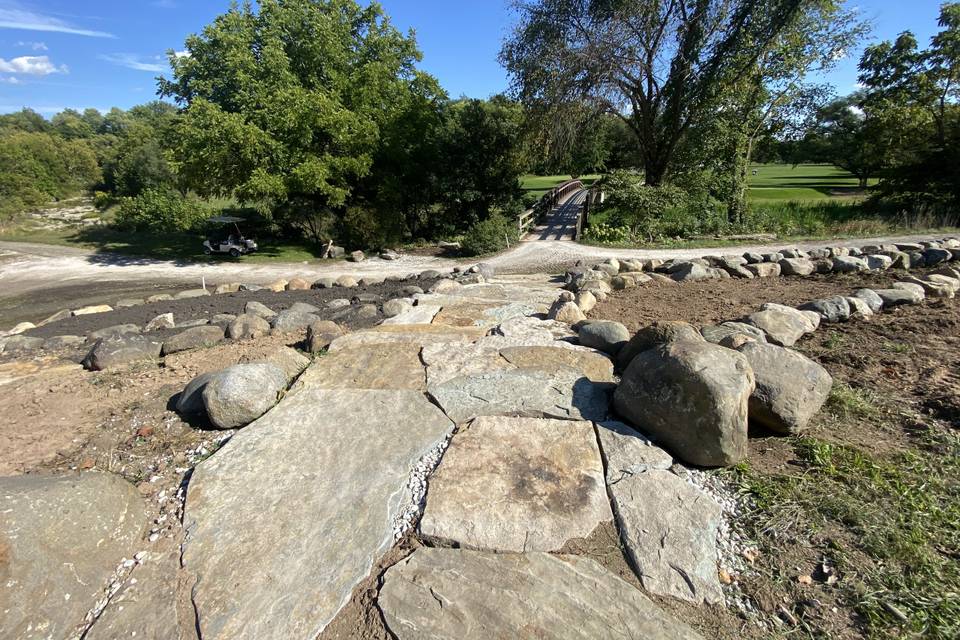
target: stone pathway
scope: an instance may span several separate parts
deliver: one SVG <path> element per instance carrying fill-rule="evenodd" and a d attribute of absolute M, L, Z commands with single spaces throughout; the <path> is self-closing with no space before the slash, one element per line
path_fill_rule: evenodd
<path fill-rule="evenodd" d="M 698 634 L 660 609 L 640 591 L 588 558 L 550 554 L 614 521 L 646 591 L 701 603 L 720 602 L 716 542 L 719 508 L 709 496 L 670 471 L 673 458 L 625 425 L 607 422 L 615 371 L 609 355 L 578 345 L 568 324 L 542 319 L 558 289 L 544 279 L 502 278 L 493 283 L 469 284 L 417 296 L 417 305 L 379 326 L 334 338 L 326 354 L 314 359 L 276 406 L 228 439 L 221 449 L 195 467 L 186 490 L 183 548 L 140 554 L 134 580 L 113 575 L 114 567 L 136 554 L 142 531 L 116 521 L 124 494 L 74 497 L 112 529 L 107 545 L 91 554 L 94 542 L 78 538 L 76 552 L 52 545 L 44 560 L 55 575 L 63 574 L 67 559 L 88 571 L 71 607 L 59 606 L 65 595 L 28 586 L 0 592 L 0 637 L 68 637 L 105 591 L 110 595 L 85 637 L 178 637 L 175 630 L 192 621 L 202 639 L 313 639 L 332 621 L 409 523 L 428 544 L 386 571 L 376 603 L 390 632 L 399 638 L 700 638 Z M 40 549 L 11 533 L 24 525 L 0 514 L 0 551 L 13 542 L 15 570 L 21 575 Z M 39 635 L 28 630 L 42 622 L 65 632 Z M 85 483 L 103 482 L 110 476 L 80 475 Z"/>

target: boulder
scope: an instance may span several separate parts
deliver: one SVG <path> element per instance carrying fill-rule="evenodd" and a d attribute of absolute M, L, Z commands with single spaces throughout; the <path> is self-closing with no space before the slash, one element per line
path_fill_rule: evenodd
<path fill-rule="evenodd" d="M 350 260 L 354 262 L 360 262 L 364 261 L 366 257 L 363 251 L 358 250 L 350 253 Z"/>
<path fill-rule="evenodd" d="M 31 337 L 20 335 L 15 335 L 5 338 L 1 351 L 5 353 L 24 353 L 43 348 L 45 344 L 45 339 L 37 337 Z"/>
<path fill-rule="evenodd" d="M 926 293 L 924 287 L 918 284 L 911 282 L 901 281 L 893 283 L 893 288 L 905 290 L 910 292 L 915 296 L 922 300 L 926 297 Z"/>
<path fill-rule="evenodd" d="M 277 315 L 277 312 L 271 309 L 265 305 L 257 301 L 248 301 L 244 307 L 244 314 L 251 314 L 268 319 Z"/>
<path fill-rule="evenodd" d="M 953 258 L 952 254 L 949 250 L 940 248 L 928 248 L 922 251 L 925 266 L 934 266 L 938 264 L 952 260 Z"/>
<path fill-rule="evenodd" d="M 358 286 L 358 280 L 352 276 L 348 275 L 342 275 L 335 280 L 334 284 L 339 287 L 348 288 L 354 288 Z"/>
<path fill-rule="evenodd" d="M 270 324 L 263 316 L 245 313 L 238 316 L 228 325 L 226 333 L 227 337 L 234 340 L 249 339 L 254 339 L 266 335 L 270 332 Z"/>
<path fill-rule="evenodd" d="M 332 245 L 328 248 L 326 257 L 328 258 L 335 259 L 342 258 L 346 252 L 344 248 L 336 245 Z"/>
<path fill-rule="evenodd" d="M 680 339 L 697 341 L 702 339 L 697 329 L 688 323 L 680 321 L 659 321 L 640 329 L 620 350 L 617 355 L 617 368 L 624 372 L 635 356 L 644 351 L 653 347 Z"/>
<path fill-rule="evenodd" d="M 551 372 L 532 370 L 503 370 L 473 375 L 464 375 L 436 384 L 428 384 L 428 393 L 450 418 L 459 424 L 478 416 L 493 416 L 504 415 L 581 420 L 603 420 L 607 413 L 609 385 L 594 383 L 574 369 L 559 368 Z"/>
<path fill-rule="evenodd" d="M 246 355 L 240 358 L 239 364 L 250 364 L 263 363 L 275 365 L 283 371 L 286 377 L 288 385 L 294 381 L 311 363 L 310 358 L 290 347 L 284 346 L 271 351 L 265 356 L 256 357 L 258 356 Z"/>
<path fill-rule="evenodd" d="M 81 336 L 71 335 L 59 335 L 48 338 L 44 341 L 43 348 L 46 349 L 51 350 L 74 347 L 80 346 L 86 342 L 85 338 Z"/>
<path fill-rule="evenodd" d="M 343 298 L 338 298 L 336 299 L 332 299 L 325 303 L 325 308 L 328 310 L 335 311 L 343 309 L 350 306 L 351 304 L 350 300 Z"/>
<path fill-rule="evenodd" d="M 298 313 L 315 314 L 320 313 L 320 309 L 313 305 L 303 302 L 297 301 L 286 310 L 289 311 Z"/>
<path fill-rule="evenodd" d="M 127 308 L 137 306 L 144 304 L 144 299 L 125 298 L 117 301 L 113 306 L 116 308 Z"/>
<path fill-rule="evenodd" d="M 755 252 L 747 252 L 742 255 L 747 264 L 755 264 L 764 262 L 764 258 L 763 255 Z"/>
<path fill-rule="evenodd" d="M 588 558 L 537 552 L 513 554 L 422 547 L 386 571 L 377 602 L 389 631 L 400 640 L 440 639 L 481 640 L 508 638 L 549 638 L 553 640 L 628 640 L 642 638 L 661 640 L 703 640 L 700 635 L 659 608 L 641 592 Z"/>
<path fill-rule="evenodd" d="M 884 307 L 890 307 L 908 304 L 917 304 L 923 301 L 924 297 L 922 290 L 919 293 L 915 290 L 909 290 L 898 288 L 892 289 L 878 289 L 874 291 L 882 300 Z"/>
<path fill-rule="evenodd" d="M 844 322 L 849 319 L 851 312 L 849 304 L 844 296 L 833 296 L 828 298 L 811 301 L 803 304 L 798 307 L 799 310 L 813 311 L 819 315 L 823 322 L 831 323 Z"/>
<path fill-rule="evenodd" d="M 379 255 L 380 259 L 390 261 L 396 260 L 401 257 L 399 253 L 393 250 L 387 250 L 382 251 Z"/>
<path fill-rule="evenodd" d="M 100 339 L 96 342 L 81 363 L 86 369 L 94 371 L 117 367 L 141 360 L 154 360 L 160 356 L 162 345 L 160 340 L 141 334 L 127 334 L 107 337 Z"/>
<path fill-rule="evenodd" d="M 108 337 L 135 334 L 141 333 L 141 329 L 138 325 L 132 324 L 120 324 L 106 327 L 92 332 L 88 334 L 88 341 L 93 342 L 99 339 Z"/>
<path fill-rule="evenodd" d="M 70 310 L 60 310 L 38 323 L 37 326 L 42 327 L 52 323 L 68 318 L 72 315 Z"/>
<path fill-rule="evenodd" d="M 850 308 L 851 318 L 857 317 L 855 318 L 865 319 L 875 315 L 869 304 L 864 300 L 857 297 L 849 296 L 845 298 Z"/>
<path fill-rule="evenodd" d="M 245 426 L 258 418 L 276 404 L 280 393 L 287 388 L 287 377 L 283 370 L 276 365 L 259 363 L 234 365 L 218 372 L 205 385 L 202 392 L 203 401 L 207 416 L 213 426 L 222 429 L 231 429 Z"/>
<path fill-rule="evenodd" d="M 814 261 L 815 273 L 822 274 L 828 274 L 834 272 L 834 261 L 828 257 L 823 259 L 818 259 Z"/>
<path fill-rule="evenodd" d="M 577 293 L 574 301 L 583 314 L 589 313 L 597 304 L 597 298 L 591 291 L 585 290 Z"/>
<path fill-rule="evenodd" d="M 954 298 L 960 285 L 960 282 L 952 278 L 935 275 L 928 275 L 922 278 L 915 277 L 907 275 L 902 282 L 915 284 L 922 287 L 926 297 L 947 298 Z"/>
<path fill-rule="evenodd" d="M 223 328 L 213 325 L 205 325 L 191 328 L 165 339 L 163 344 L 162 355 L 167 355 L 190 349 L 211 347 L 223 340 L 225 333 Z"/>
<path fill-rule="evenodd" d="M 625 346 L 630 338 L 630 334 L 624 325 L 618 322 L 598 320 L 581 323 L 578 332 L 579 340 L 581 345 L 599 350 L 614 356 Z"/>
<path fill-rule="evenodd" d="M 336 279 L 332 277 L 321 277 L 314 281 L 311 285 L 311 289 L 322 289 L 331 288 L 336 286 Z"/>
<path fill-rule="evenodd" d="M 177 397 L 176 408 L 177 412 L 183 416 L 206 416 L 206 411 L 203 399 L 203 391 L 209 381 L 218 374 L 218 371 L 212 371 L 203 373 L 193 378 L 180 393 Z"/>
<path fill-rule="evenodd" d="M 246 283 L 241 283 L 238 291 L 245 291 L 254 292 L 264 290 L 264 287 L 259 285 Z"/>
<path fill-rule="evenodd" d="M 710 325 L 704 326 L 700 329 L 700 333 L 705 340 L 714 344 L 719 344 L 728 348 L 731 340 L 736 340 L 735 336 L 741 336 L 752 341 L 766 342 L 766 336 L 762 331 L 750 325 L 749 330 L 745 330 L 743 323 L 735 323 L 741 326 Z"/>
<path fill-rule="evenodd" d="M 384 302 L 382 307 L 384 316 L 387 318 L 392 318 L 412 309 L 413 307 L 413 301 L 408 298 L 395 298 Z"/>
<path fill-rule="evenodd" d="M 614 406 L 619 415 L 663 445 L 677 457 L 689 463 L 704 466 L 723 466 L 737 464 L 747 453 L 747 403 L 755 385 L 753 374 L 745 357 L 737 352 L 701 340 L 678 340 L 641 352 L 631 362 L 614 394 Z"/>
<path fill-rule="evenodd" d="M 366 276 L 359 279 L 358 286 L 365 288 L 375 286 L 381 284 L 385 281 L 385 278 L 377 276 Z"/>
<path fill-rule="evenodd" d="M 879 313 L 882 309 L 884 304 L 882 299 L 873 289 L 862 288 L 854 291 L 853 296 L 864 301 L 869 307 L 873 313 Z"/>
<path fill-rule="evenodd" d="M 279 333 L 289 333 L 303 330 L 321 318 L 312 313 L 306 313 L 289 309 L 280 312 L 270 320 L 270 324 L 273 331 Z"/>
<path fill-rule="evenodd" d="M 458 293 L 464 285 L 454 280 L 446 279 L 439 280 L 429 287 L 428 292 L 436 294 L 449 294 Z"/>
<path fill-rule="evenodd" d="M 587 318 L 575 302 L 569 301 L 557 300 L 551 307 L 548 313 L 548 319 L 554 320 L 572 325 L 582 322 Z"/>
<path fill-rule="evenodd" d="M 359 319 L 373 319 L 379 317 L 379 312 L 377 306 L 374 304 L 361 304 L 356 311 L 356 317 Z"/>
<path fill-rule="evenodd" d="M 869 270 L 869 266 L 867 262 L 861 258 L 849 256 L 838 256 L 833 259 L 833 271 L 836 273 L 854 273 L 863 272 Z"/>
<path fill-rule="evenodd" d="M 877 270 L 877 271 L 889 269 L 893 264 L 893 258 L 885 255 L 868 255 L 863 259 L 866 261 L 867 265 L 870 270 Z"/>
<path fill-rule="evenodd" d="M 310 283 L 303 279 L 304 278 L 295 277 L 288 282 L 286 286 L 286 290 L 306 290 L 310 289 Z"/>
<path fill-rule="evenodd" d="M 755 277 L 762 278 L 779 276 L 781 272 L 781 268 L 779 264 L 774 262 L 760 262 L 747 264 L 744 268 L 751 272 Z"/>
<path fill-rule="evenodd" d="M 75 638 L 77 627 L 102 596 L 117 567 L 138 552 L 143 526 L 147 520 L 145 505 L 135 487 L 118 476 L 106 473 L 88 472 L 63 476 L 33 475 L 0 478 L 0 567 L 4 585 L 0 592 L 0 638 Z"/>
<path fill-rule="evenodd" d="M 486 550 L 523 552 L 536 551 L 559 551 L 571 538 L 587 538 L 597 526 L 613 519 L 604 484 L 604 471 L 593 426 L 591 422 L 509 417 L 478 417 L 454 436 L 437 469 L 430 478 L 429 492 L 420 525 L 420 532 L 429 538 L 454 543 L 459 547 Z"/>
<path fill-rule="evenodd" d="M 144 328 L 144 331 L 147 332 L 164 329 L 170 329 L 175 327 L 174 317 L 173 313 L 165 313 L 157 316 L 148 322 Z"/>
<path fill-rule="evenodd" d="M 316 353 L 328 347 L 333 340 L 343 334 L 342 328 L 334 322 L 326 320 L 320 320 L 308 326 L 307 331 L 307 342 L 308 348 L 311 353 Z"/>
<path fill-rule="evenodd" d="M 161 294 L 156 294 L 146 297 L 146 303 L 154 303 L 156 302 L 172 300 L 173 296 L 170 294 L 163 293 Z"/>
<path fill-rule="evenodd" d="M 180 322 L 175 325 L 175 328 L 179 329 L 183 329 L 203 326 L 211 324 L 206 318 L 197 318 L 195 319 Z"/>
<path fill-rule="evenodd" d="M 766 253 L 762 254 L 764 262 L 778 263 L 785 258 L 784 257 L 783 254 L 776 252 Z"/>
<path fill-rule="evenodd" d="M 749 343 L 741 346 L 739 350 L 747 359 L 755 375 L 756 387 L 749 400 L 749 419 L 777 433 L 793 434 L 804 430 L 813 416 L 819 411 L 828 398 L 832 385 L 832 378 L 821 365 L 792 350 L 767 344 Z"/>
<path fill-rule="evenodd" d="M 191 584 L 191 600 L 196 609 L 198 630 L 205 640 L 317 637 L 349 599 L 356 585 L 368 576 L 374 562 L 394 544 L 393 523 L 410 497 L 404 498 L 412 469 L 451 432 L 453 424 L 421 394 L 413 391 L 325 390 L 308 386 L 286 396 L 280 404 L 253 425 L 237 433 L 216 454 L 196 466 L 187 490 L 183 525 L 189 534 L 183 544 L 183 566 L 195 579 Z"/>
<path fill-rule="evenodd" d="M 798 311 L 794 309 L 769 308 L 751 314 L 745 319 L 745 323 L 760 329 L 767 337 L 768 341 L 781 346 L 791 346 L 804 335 L 811 332 L 811 321 Z"/>
<path fill-rule="evenodd" d="M 799 258 L 784 258 L 779 261 L 779 265 L 781 269 L 781 274 L 789 276 L 805 276 L 814 273 L 815 269 L 813 262 L 807 259 Z"/>
<path fill-rule="evenodd" d="M 74 316 L 80 316 L 114 311 L 112 307 L 108 305 L 93 305 L 74 310 L 70 313 Z"/>
<path fill-rule="evenodd" d="M 233 314 L 220 313 L 222 314 L 216 314 L 210 319 L 209 324 L 221 327 L 225 332 L 229 325 L 238 317 Z"/>
<path fill-rule="evenodd" d="M 693 262 L 682 262 L 674 265 L 669 272 L 671 277 L 674 281 L 681 282 L 694 281 L 714 278 L 716 276 L 712 272 L 705 267 Z"/>
<path fill-rule="evenodd" d="M 173 295 L 173 299 L 177 300 L 184 299 L 188 299 L 202 297 L 211 295 L 210 291 L 202 288 L 200 289 L 194 289 L 181 291 Z"/>
<path fill-rule="evenodd" d="M 264 285 L 264 288 L 270 291 L 276 292 L 280 292 L 285 291 L 288 283 L 287 279 L 279 279 Z"/>
<path fill-rule="evenodd" d="M 240 291 L 241 283 L 237 282 L 235 283 L 225 283 L 215 286 L 214 294 L 220 295 L 221 294 L 232 293 Z"/>

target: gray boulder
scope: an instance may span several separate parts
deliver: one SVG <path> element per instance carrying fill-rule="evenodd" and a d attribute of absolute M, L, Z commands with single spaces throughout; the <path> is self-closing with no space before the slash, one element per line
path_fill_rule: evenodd
<path fill-rule="evenodd" d="M 815 312 L 820 316 L 823 322 L 833 323 L 840 322 L 844 322 L 849 319 L 851 312 L 849 304 L 844 296 L 833 296 L 828 298 L 811 301 L 803 304 L 798 307 L 799 310 L 806 310 Z"/>
<path fill-rule="evenodd" d="M 81 336 L 71 335 L 60 335 L 51 337 L 45 340 L 43 347 L 46 349 L 59 349 L 63 348 L 76 347 L 85 343 L 85 338 Z"/>
<path fill-rule="evenodd" d="M 395 298 L 384 302 L 382 307 L 384 316 L 388 318 L 394 317 L 412 309 L 413 303 L 411 299 L 405 298 Z"/>
<path fill-rule="evenodd" d="M 708 268 L 693 262 L 682 262 L 674 265 L 670 270 L 670 277 L 677 282 L 683 282 L 710 279 L 717 277 Z"/>
<path fill-rule="evenodd" d="M 630 339 L 630 334 L 624 325 L 618 322 L 601 320 L 586 322 L 581 325 L 578 330 L 579 341 L 581 345 L 596 349 L 615 356 Z"/>
<path fill-rule="evenodd" d="M 275 317 L 271 319 L 271 326 L 274 332 L 283 333 L 288 333 L 303 330 L 320 319 L 317 315 L 310 313 L 304 313 L 288 309 L 280 312 Z"/>
<path fill-rule="evenodd" d="M 747 417 L 748 400 L 755 387 L 753 372 L 743 354 L 703 341 L 677 340 L 643 352 L 632 360 L 614 394 L 614 407 L 621 416 L 686 462 L 703 466 L 725 466 L 738 463 L 747 454 Z"/>
<path fill-rule="evenodd" d="M 881 299 L 885 307 L 890 307 L 911 304 L 917 304 L 923 301 L 924 297 L 922 291 L 918 294 L 916 290 L 896 289 L 879 289 L 874 291 Z"/>
<path fill-rule="evenodd" d="M 226 335 L 231 339 L 237 340 L 244 339 L 254 339 L 270 333 L 270 323 L 264 318 L 258 315 L 244 313 L 239 316 L 228 325 Z"/>
<path fill-rule="evenodd" d="M 202 397 L 207 416 L 213 426 L 223 429 L 243 427 L 257 419 L 277 403 L 280 393 L 287 387 L 287 377 L 281 368 L 273 364 L 258 363 L 235 365 L 218 372 L 203 386 Z"/>
<path fill-rule="evenodd" d="M 336 278 L 330 277 L 321 277 L 314 281 L 311 286 L 312 289 L 325 289 L 334 287 L 336 284 Z"/>
<path fill-rule="evenodd" d="M 277 312 L 276 312 L 265 305 L 257 301 L 248 301 L 244 307 L 244 314 L 257 316 L 268 319 L 277 315 Z"/>
<path fill-rule="evenodd" d="M 235 320 L 237 316 L 232 314 L 221 313 L 223 314 L 216 314 L 210 319 L 209 323 L 212 325 L 218 326 L 222 328 L 226 331 L 230 324 Z"/>
<path fill-rule="evenodd" d="M 24 353 L 36 350 L 44 347 L 46 341 L 42 338 L 36 337 L 31 337 L 20 335 L 15 335 L 5 339 L 3 346 L 0 350 L 6 353 Z"/>
<path fill-rule="evenodd" d="M 308 348 L 311 353 L 316 353 L 328 347 L 333 340 L 343 334 L 342 328 L 334 322 L 327 320 L 320 320 L 310 325 L 307 330 L 307 342 Z"/>
<path fill-rule="evenodd" d="M 116 367 L 143 360 L 152 360 L 159 357 L 162 349 L 162 341 L 142 334 L 128 334 L 103 338 L 97 341 L 83 360 L 82 365 L 89 370 L 102 370 Z"/>
<path fill-rule="evenodd" d="M 697 329 L 688 323 L 680 321 L 662 321 L 651 324 L 639 330 L 617 354 L 617 368 L 621 371 L 625 371 L 633 359 L 640 353 L 656 346 L 681 339 L 694 341 L 703 340 Z"/>
<path fill-rule="evenodd" d="M 893 265 L 893 258 L 885 255 L 878 255 L 868 255 L 863 259 L 866 261 L 867 265 L 870 270 L 887 270 Z"/>
<path fill-rule="evenodd" d="M 212 325 L 205 325 L 190 328 L 164 340 L 162 354 L 166 355 L 196 348 L 203 348 L 212 346 L 223 340 L 225 333 L 223 327 Z"/>
<path fill-rule="evenodd" d="M 760 278 L 771 277 L 775 277 L 781 275 L 781 268 L 779 264 L 775 262 L 761 262 L 748 264 L 744 268 L 751 272 L 756 277 Z"/>
<path fill-rule="evenodd" d="M 699 330 L 705 340 L 714 344 L 723 344 L 723 346 L 728 346 L 724 342 L 735 336 L 744 336 L 750 340 L 762 342 L 766 343 L 766 337 L 764 333 L 756 328 L 748 325 L 737 326 L 721 325 L 706 325 Z M 749 327 L 747 330 L 743 327 Z"/>
<path fill-rule="evenodd" d="M 851 273 L 864 272 L 870 269 L 867 262 L 861 258 L 849 256 L 838 256 L 833 259 L 833 271 L 837 273 Z"/>
<path fill-rule="evenodd" d="M 791 346 L 804 335 L 812 331 L 810 320 L 797 310 L 791 309 L 768 308 L 751 314 L 745 319 L 745 323 L 762 330 L 766 335 L 769 341 L 780 346 Z"/>
<path fill-rule="evenodd" d="M 756 387 L 749 400 L 749 418 L 777 433 L 790 434 L 802 431 L 827 400 L 832 386 L 832 378 L 822 366 L 795 351 L 772 345 L 753 342 L 742 345 L 739 350 L 747 359 L 755 375 Z"/>
<path fill-rule="evenodd" d="M 879 313 L 882 309 L 884 305 L 883 299 L 872 289 L 862 288 L 854 291 L 853 296 L 862 300 L 867 304 L 873 313 Z"/>
<path fill-rule="evenodd" d="M 181 392 L 177 398 L 176 409 L 178 413 L 184 416 L 196 416 L 205 415 L 206 411 L 203 400 L 203 391 L 209 381 L 219 372 L 213 371 L 200 374 L 192 379 Z"/>
<path fill-rule="evenodd" d="M 286 310 L 293 312 L 302 313 L 316 314 L 320 312 L 319 308 L 313 305 L 303 302 L 296 302 Z"/>
<path fill-rule="evenodd" d="M 764 262 L 764 258 L 762 254 L 757 253 L 753 252 L 747 252 L 743 254 L 743 258 L 745 259 L 747 264 L 755 264 L 759 263 Z"/>
<path fill-rule="evenodd" d="M 800 258 L 783 258 L 779 263 L 782 275 L 793 275 L 804 276 L 812 274 L 815 270 L 815 266 L 811 260 Z"/>
<path fill-rule="evenodd" d="M 140 326 L 133 324 L 122 324 L 107 327 L 92 332 L 88 334 L 88 341 L 93 342 L 102 338 L 141 333 Z"/>
<path fill-rule="evenodd" d="M 173 299 L 177 300 L 182 299 L 186 299 L 210 296 L 211 292 L 205 289 L 193 289 L 181 291 L 173 295 Z"/>
<path fill-rule="evenodd" d="M 928 248 L 922 251 L 924 262 L 926 266 L 933 266 L 953 259 L 952 254 L 949 250 L 938 248 Z"/>
<path fill-rule="evenodd" d="M 175 327 L 175 322 L 173 313 L 164 313 L 155 317 L 145 325 L 144 330 L 146 332 L 164 329 L 170 329 Z"/>

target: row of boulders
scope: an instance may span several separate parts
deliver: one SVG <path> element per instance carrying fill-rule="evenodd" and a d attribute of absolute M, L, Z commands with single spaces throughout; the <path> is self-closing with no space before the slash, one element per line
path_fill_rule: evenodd
<path fill-rule="evenodd" d="M 709 279 L 736 278 L 750 279 L 786 275 L 801 275 L 877 271 L 895 268 L 929 267 L 960 259 L 960 241 L 951 238 L 946 240 L 857 247 L 838 247 L 806 250 L 788 249 L 763 254 L 748 252 L 741 255 L 708 256 L 700 258 L 662 260 L 658 259 L 609 259 L 592 267 L 579 266 L 567 271 L 565 278 L 567 289 L 579 295 L 588 292 L 599 300 L 612 291 L 634 287 L 654 281 L 671 282 L 683 282 Z"/>
<path fill-rule="evenodd" d="M 655 323 L 631 335 L 620 322 L 585 320 L 570 291 L 563 291 L 549 314 L 576 326 L 580 343 L 613 356 L 622 377 L 614 395 L 614 407 L 618 414 L 688 463 L 706 466 L 734 465 L 746 456 L 748 420 L 779 434 L 793 434 L 804 430 L 826 401 L 832 388 L 832 378 L 823 367 L 789 347 L 824 323 L 844 322 L 853 318 L 867 318 L 887 307 L 919 303 L 928 295 L 952 298 L 960 288 L 960 271 L 947 267 L 921 277 L 911 277 L 883 290 L 859 289 L 849 296 L 836 296 L 810 301 L 795 308 L 770 302 L 742 319 L 696 329 L 684 322 Z"/>

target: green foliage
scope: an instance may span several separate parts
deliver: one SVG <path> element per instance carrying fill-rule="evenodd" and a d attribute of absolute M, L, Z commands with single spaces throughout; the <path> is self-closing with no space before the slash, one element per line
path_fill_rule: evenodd
<path fill-rule="evenodd" d="M 599 243 L 622 244 L 629 243 L 634 236 L 630 227 L 622 225 L 618 226 L 602 222 L 591 224 L 584 230 L 584 239 Z"/>
<path fill-rule="evenodd" d="M 28 208 L 41 206 L 53 200 L 74 196 L 83 189 L 89 188 L 99 181 L 100 173 L 93 150 L 85 140 L 66 140 L 58 136 L 47 133 L 28 132 L 6 130 L 0 133 L 0 216 L 8 216 Z"/>
<path fill-rule="evenodd" d="M 135 231 L 148 230 L 163 232 L 197 230 L 202 228 L 204 221 L 212 215 L 211 209 L 199 201 L 186 198 L 175 192 L 155 189 L 147 189 L 136 196 L 122 199 L 113 224 L 119 229 Z"/>
<path fill-rule="evenodd" d="M 499 214 L 494 214 L 486 219 L 476 223 L 468 229 L 461 242 L 461 250 L 465 255 L 474 256 L 492 253 L 505 249 L 508 244 L 517 240 L 518 230 L 514 222 Z"/>

